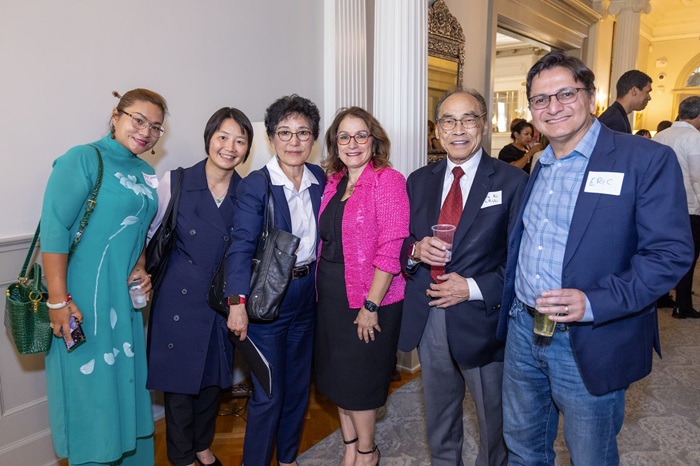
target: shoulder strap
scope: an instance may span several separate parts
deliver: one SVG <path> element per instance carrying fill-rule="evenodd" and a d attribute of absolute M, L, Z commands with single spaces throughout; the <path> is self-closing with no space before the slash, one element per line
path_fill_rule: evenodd
<path fill-rule="evenodd" d="M 68 253 L 68 261 L 69 263 L 81 239 L 90 217 L 96 205 L 96 199 L 102 184 L 103 174 L 104 169 L 102 157 L 98 148 L 91 144 L 90 146 L 94 148 L 97 154 L 98 162 L 98 174 L 96 182 L 87 201 L 84 214 L 79 224 L 79 226 Z M 34 252 L 40 233 L 40 222 L 38 223 L 36 231 L 29 249 L 24 263 L 19 275 L 20 280 L 26 276 L 28 266 Z"/>
<path fill-rule="evenodd" d="M 266 219 L 265 232 L 268 232 L 274 228 L 274 204 L 273 197 L 270 185 L 271 184 L 271 180 L 264 170 L 260 168 L 259 172 L 265 179 L 266 181 L 268 198 L 267 202 L 266 215 Z"/>
<path fill-rule="evenodd" d="M 171 231 L 175 231 L 177 220 L 177 214 L 179 207 L 180 195 L 182 183 L 184 176 L 184 171 L 183 167 L 179 167 L 171 172 L 171 197 L 163 217 L 164 221 L 168 222 L 167 228 Z"/>

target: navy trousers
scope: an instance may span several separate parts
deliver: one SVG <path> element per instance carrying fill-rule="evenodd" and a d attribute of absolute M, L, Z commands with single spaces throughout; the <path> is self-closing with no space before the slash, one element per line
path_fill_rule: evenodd
<path fill-rule="evenodd" d="M 243 455 L 244 466 L 269 466 L 273 448 L 276 443 L 278 462 L 290 463 L 296 460 L 310 387 L 316 306 L 315 301 L 315 266 L 306 277 L 292 280 L 280 310 L 279 319 L 270 323 L 250 323 L 248 329 L 248 335 L 272 366 L 272 399 L 268 398 L 258 380 L 253 376 L 254 392 L 249 404 Z"/>

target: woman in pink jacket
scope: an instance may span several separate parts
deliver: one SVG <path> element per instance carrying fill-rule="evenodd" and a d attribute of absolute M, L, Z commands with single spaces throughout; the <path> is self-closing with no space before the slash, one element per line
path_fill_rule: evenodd
<path fill-rule="evenodd" d="M 323 164 L 329 176 L 324 193 L 320 211 L 319 228 L 321 239 L 317 277 L 318 307 L 315 354 L 316 388 L 338 406 L 345 448 L 342 466 L 377 465 L 381 454 L 374 442 L 375 410 L 385 404 L 394 364 L 401 318 L 405 281 L 400 272 L 399 254 L 404 238 L 408 237 L 409 207 L 404 175 L 389 167 L 390 142 L 385 131 L 373 116 L 358 106 L 340 110 L 326 134 L 327 157 Z"/>

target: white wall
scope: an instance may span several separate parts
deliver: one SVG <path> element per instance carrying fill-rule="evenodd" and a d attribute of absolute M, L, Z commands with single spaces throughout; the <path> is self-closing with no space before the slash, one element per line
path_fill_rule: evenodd
<path fill-rule="evenodd" d="M 246 112 L 252 121 L 262 121 L 265 108 L 277 97 L 294 92 L 310 98 L 323 108 L 322 0 L 259 0 L 248 2 L 217 0 L 122 0 L 115 2 L 76 0 L 25 0 L 16 2 L 3 1 L 0 7 L 0 109 L 0 125 L 2 137 L 0 148 L 0 199 L 5 200 L 4 218 L 13 220 L 0 222 L 0 238 L 30 234 L 36 225 L 44 187 L 54 159 L 73 146 L 95 140 L 106 134 L 109 114 L 118 101 L 110 94 L 113 89 L 123 92 L 136 87 L 146 87 L 161 93 L 169 102 L 170 116 L 166 121 L 167 132 L 156 147 L 156 156 L 148 154 L 144 157 L 156 166 L 159 174 L 178 165 L 189 166 L 204 156 L 202 136 L 207 118 L 221 106 L 235 106 Z"/>
<path fill-rule="evenodd" d="M 110 93 L 144 86 L 160 93 L 169 101 L 170 114 L 165 123 L 167 132 L 156 147 L 157 155 L 144 155 L 161 174 L 179 165 L 189 166 L 204 157 L 203 130 L 208 117 L 221 106 L 238 106 L 255 123 L 256 135 L 252 156 L 241 172 L 264 165 L 270 154 L 261 122 L 266 107 L 278 97 L 295 92 L 311 99 L 323 109 L 323 0 L 259 0 L 247 2 L 219 0 L 121 0 L 117 2 L 78 0 L 26 0 L 0 3 L 0 155 L 0 198 L 4 207 L 0 231 L 0 288 L 4 290 L 16 277 L 39 218 L 44 186 L 51 170 L 51 162 L 72 146 L 93 141 L 107 134 L 109 116 L 117 101 Z M 17 356 L 4 329 L 0 329 L 0 464 L 31 466 L 55 464 L 47 418 L 43 356 Z M 319 143 L 312 160 L 320 160 Z"/>

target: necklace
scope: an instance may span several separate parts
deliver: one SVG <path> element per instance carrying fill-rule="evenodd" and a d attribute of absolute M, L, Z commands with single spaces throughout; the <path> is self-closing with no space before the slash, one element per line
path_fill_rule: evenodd
<path fill-rule="evenodd" d="M 216 194 L 212 188 L 210 187 L 209 189 L 217 205 L 220 205 L 223 201 L 224 198 L 228 191 L 228 186 L 226 189 L 221 195 Z"/>

